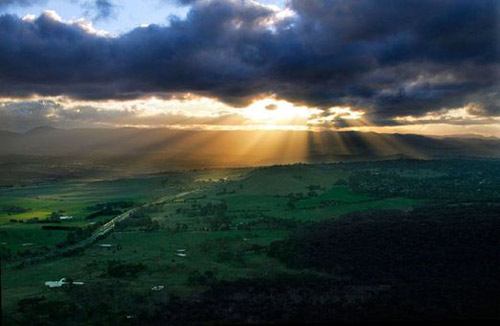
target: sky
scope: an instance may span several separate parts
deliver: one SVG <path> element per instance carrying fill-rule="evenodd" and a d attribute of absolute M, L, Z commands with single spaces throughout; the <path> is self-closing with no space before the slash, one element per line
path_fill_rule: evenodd
<path fill-rule="evenodd" d="M 165 127 L 179 129 L 222 129 L 349 130 L 432 135 L 476 135 L 500 137 L 500 104 L 499 63 L 500 9 L 498 0 L 163 0 L 0 0 L 0 129 L 23 131 L 40 126 L 67 128 L 111 127 Z"/>

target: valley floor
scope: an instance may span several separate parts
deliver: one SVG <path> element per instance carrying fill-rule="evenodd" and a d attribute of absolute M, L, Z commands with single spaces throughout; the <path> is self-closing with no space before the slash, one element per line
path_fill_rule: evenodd
<path fill-rule="evenodd" d="M 322 300 L 318 307 L 327 309 L 317 321 L 350 320 L 364 311 L 367 319 L 398 319 L 409 307 L 393 307 L 384 315 L 374 313 L 406 292 L 400 289 L 404 284 L 412 292 L 417 281 L 428 284 L 419 288 L 439 291 L 427 285 L 438 280 L 449 280 L 449 304 L 465 304 L 453 286 L 459 282 L 452 273 L 443 279 L 440 271 L 449 268 L 463 269 L 468 262 L 451 259 L 448 267 L 442 265 L 454 252 L 441 257 L 441 265 L 431 258 L 426 263 L 437 273 L 415 279 L 412 273 L 398 267 L 398 261 L 411 266 L 439 253 L 429 249 L 425 256 L 406 261 L 396 257 L 413 257 L 414 253 L 403 248 L 419 246 L 430 230 L 469 231 L 475 236 L 499 225 L 494 216 L 500 212 L 500 160 L 442 160 L 430 161 L 396 160 L 389 161 L 310 165 L 300 164 L 247 169 L 208 170 L 164 173 L 115 179 L 73 179 L 26 185 L 16 185 L 0 190 L 0 224 L 2 263 L 2 306 L 4 323 L 20 326 L 30 320 L 39 325 L 50 325 L 70 320 L 77 325 L 87 322 L 85 316 L 92 316 L 96 324 L 113 324 L 119 322 L 149 324 L 197 322 L 287 322 L 292 320 L 292 313 L 278 320 L 276 316 L 288 308 L 306 300 Z M 474 277 L 464 282 L 472 287 L 467 294 L 484 303 L 463 315 L 449 311 L 445 301 L 441 313 L 430 309 L 431 303 L 422 302 L 423 317 L 436 318 L 493 318 L 490 310 L 495 293 L 477 297 L 476 290 L 491 287 L 497 280 L 491 276 L 499 264 L 478 259 L 474 264 L 483 264 L 485 272 L 477 272 L 473 266 L 464 270 Z M 472 255 L 479 249 L 488 258 L 488 253 L 500 248 L 492 235 L 485 235 L 483 248 L 473 247 L 474 238 L 457 239 L 455 245 Z M 245 297 L 252 293 L 257 305 L 267 302 L 271 310 L 260 313 L 238 305 L 238 296 Z M 435 237 L 442 239 L 439 255 L 447 251 L 453 241 L 436 232 Z M 57 281 L 63 278 L 69 283 L 57 288 L 46 287 L 45 281 Z M 471 219 L 471 207 L 483 208 L 473 217 L 483 223 L 476 228 Z M 216 315 L 207 308 L 228 309 L 227 315 Z M 399 251 L 370 251 L 388 244 Z M 274 286 L 280 298 L 276 303 L 269 292 Z M 375 272 L 380 278 L 360 273 L 360 269 Z M 83 241 L 88 241 L 84 247 L 64 251 Z M 410 307 L 416 298 L 406 298 Z M 195 302 L 204 305 L 203 309 L 194 307 Z M 56 257 L 50 256 L 57 251 L 64 253 Z M 94 236 L 103 230 L 108 230 L 100 237 Z M 435 243 L 432 235 L 425 243 Z M 288 286 L 278 280 L 288 280 Z M 379 258 L 371 261 L 370 254 Z M 312 311 L 303 311 L 305 317 Z"/>

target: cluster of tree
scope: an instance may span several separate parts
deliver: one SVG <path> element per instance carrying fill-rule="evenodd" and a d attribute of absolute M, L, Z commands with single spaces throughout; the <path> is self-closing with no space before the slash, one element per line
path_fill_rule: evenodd
<path fill-rule="evenodd" d="M 343 308 L 342 300 L 348 293 L 349 288 L 336 284 L 332 280 L 308 276 L 292 277 L 284 275 L 274 278 L 251 279 L 232 282 L 218 281 L 214 272 L 208 271 L 202 273 L 193 273 L 188 279 L 192 286 L 209 286 L 209 289 L 198 298 L 181 299 L 175 296 L 169 296 L 167 300 L 151 293 L 138 293 L 123 287 L 118 283 L 100 284 L 62 289 L 67 295 L 67 300 L 50 300 L 44 297 L 33 297 L 21 300 L 18 304 L 18 312 L 5 317 L 5 325 L 29 325 L 36 321 L 36 325 L 46 326 L 57 325 L 177 325 L 228 324 L 259 324 L 272 322 L 279 323 L 309 323 L 313 321 L 326 321 L 346 315 L 349 309 Z"/>
<path fill-rule="evenodd" d="M 268 247 L 255 244 L 249 245 L 242 245 L 236 249 L 226 249 L 224 245 L 220 246 L 216 257 L 216 261 L 220 263 L 227 263 L 243 267 L 246 266 L 245 255 L 252 253 L 261 253 L 266 251 Z"/>
<path fill-rule="evenodd" d="M 250 209 L 246 210 L 238 210 L 242 213 L 239 214 L 240 217 L 244 219 L 248 219 L 265 218 L 266 216 L 264 212 L 264 210 L 256 209 Z M 235 212 L 236 212 L 236 210 L 232 210 Z"/>
<path fill-rule="evenodd" d="M 139 273 L 145 270 L 146 266 L 141 263 L 128 263 L 118 260 L 109 260 L 107 266 L 107 270 L 106 272 L 108 276 L 116 278 L 131 277 L 137 277 Z"/>
<path fill-rule="evenodd" d="M 226 195 L 231 194 L 235 194 L 236 192 L 236 190 L 235 189 L 229 190 L 228 191 L 227 187 L 222 187 L 221 189 L 216 192 L 216 196 Z"/>
<path fill-rule="evenodd" d="M 124 209 L 131 208 L 137 205 L 136 203 L 129 201 L 119 201 L 115 202 L 111 202 L 99 203 L 88 207 L 87 209 L 90 210 L 102 210 L 110 208 L 113 209 Z"/>
<path fill-rule="evenodd" d="M 300 200 L 318 196 L 316 195 L 318 194 L 314 191 L 309 191 L 307 195 L 305 195 L 302 193 L 290 193 L 287 195 L 288 199 L 287 206 L 289 209 L 295 209 L 296 207 L 295 203 Z"/>
<path fill-rule="evenodd" d="M 304 274 L 299 276 L 279 275 L 274 277 L 239 280 L 231 282 L 221 281 L 216 283 L 198 299 L 180 299 L 172 296 L 168 302 L 146 319 L 146 325 L 175 325 L 234 324 L 304 324 L 324 323 L 339 321 L 362 321 L 364 316 L 360 314 L 359 304 L 367 301 L 370 295 L 366 293 L 366 298 L 362 300 L 348 300 L 347 297 L 356 297 L 353 293 L 364 293 L 360 287 L 342 284 L 329 277 L 320 277 L 309 274 Z"/>
<path fill-rule="evenodd" d="M 344 186 L 348 185 L 348 182 L 344 179 L 341 179 L 337 180 L 334 184 L 334 186 Z"/>
<path fill-rule="evenodd" d="M 72 230 L 68 232 L 67 236 L 65 241 L 56 245 L 59 248 L 63 248 L 69 245 L 72 245 L 77 243 L 91 236 L 93 232 L 97 230 L 97 229 L 104 223 L 100 222 L 81 228 L 77 228 L 76 230 Z"/>
<path fill-rule="evenodd" d="M 37 217 L 35 217 L 26 220 L 20 219 L 10 219 L 9 221 L 12 223 L 18 223 L 37 224 L 35 223 L 44 224 L 59 224 L 62 222 L 58 219 L 47 218 L 41 219 Z"/>
<path fill-rule="evenodd" d="M 63 215 L 65 211 L 63 210 L 59 210 L 57 211 L 53 211 L 49 216 L 50 219 L 58 219 Z"/>
<path fill-rule="evenodd" d="M 97 210 L 97 211 L 88 215 L 85 219 L 93 219 L 102 216 L 116 216 L 122 214 L 124 209 L 126 210 L 138 205 L 137 203 L 128 201 L 120 201 L 116 202 L 99 203 L 92 206 L 87 207 L 87 209 L 92 211 Z M 142 207 L 141 210 L 143 213 L 146 207 Z"/>
<path fill-rule="evenodd" d="M 206 220 L 208 222 L 210 230 L 214 231 L 221 230 L 227 230 L 231 229 L 232 223 L 231 225 L 232 220 L 231 216 L 224 213 L 222 214 L 215 214 L 217 215 L 207 217 Z"/>
<path fill-rule="evenodd" d="M 89 220 L 94 219 L 101 216 L 116 216 L 121 214 L 123 212 L 120 210 L 114 209 L 110 206 L 107 207 L 96 212 L 90 214 L 86 216 L 86 219 Z"/>
<path fill-rule="evenodd" d="M 180 207 L 176 209 L 176 213 L 185 215 L 190 217 L 199 216 L 205 217 L 206 216 L 220 216 L 225 214 L 228 208 L 228 207 L 225 201 L 220 201 L 222 202 L 216 203 L 209 202 L 203 205 L 204 204 L 195 203 L 191 204 L 191 207 Z"/>
<path fill-rule="evenodd" d="M 157 203 L 154 204 L 140 207 L 132 214 L 141 214 L 146 213 L 151 214 L 156 213 L 163 212 L 163 207 L 161 204 Z"/>
<path fill-rule="evenodd" d="M 0 250 L 0 256 L 3 262 L 4 261 L 13 261 L 19 258 L 26 258 L 39 257 L 48 253 L 50 249 L 46 246 L 42 246 L 35 249 L 28 249 L 13 251 L 11 249 L 2 247 Z"/>
<path fill-rule="evenodd" d="M 279 218 L 263 215 L 257 219 L 253 219 L 253 220 L 236 225 L 236 228 L 241 230 L 262 229 L 288 230 L 296 228 L 300 223 L 300 222 L 293 218 Z"/>
<path fill-rule="evenodd" d="M 407 159 L 396 159 L 394 160 L 364 161 L 354 162 L 343 162 L 328 164 L 326 166 L 334 168 L 339 168 L 347 172 L 366 170 L 391 170 L 399 172 L 405 172 L 411 174 L 420 175 L 422 171 L 433 171 L 443 173 L 461 173 L 469 171 L 485 171 L 489 173 L 496 171 L 500 168 L 500 160 L 496 159 L 441 159 L 429 160 Z M 325 165 L 317 164 L 316 166 L 320 167 Z"/>
<path fill-rule="evenodd" d="M 14 255 L 11 249 L 3 246 L 0 246 L 0 261 L 3 262 L 9 261 L 13 259 Z"/>
<path fill-rule="evenodd" d="M 366 193 L 378 197 L 393 197 L 398 196 L 403 197 L 423 199 L 436 199 L 458 201 L 467 201 L 498 200 L 500 197 L 500 190 L 498 186 L 500 180 L 496 181 L 476 173 L 462 175 L 421 178 L 402 176 L 396 174 L 365 171 L 352 174 L 349 179 L 349 185 L 353 191 L 357 192 Z"/>
<path fill-rule="evenodd" d="M 167 231 L 168 230 L 175 233 L 183 231 L 187 231 L 189 229 L 189 225 L 186 223 L 175 222 L 175 227 L 167 227 Z"/>
<path fill-rule="evenodd" d="M 44 230 L 66 230 L 64 231 L 78 230 L 79 228 L 74 226 L 70 226 L 52 225 L 43 225 L 42 228 Z"/>
<path fill-rule="evenodd" d="M 212 203 L 210 202 L 204 205 L 196 204 L 192 204 L 190 209 L 186 208 L 178 208 L 176 212 L 179 214 L 181 213 L 190 216 L 201 216 L 206 223 L 208 223 L 210 230 L 225 230 L 230 229 L 232 217 L 227 214 L 228 207 L 226 201 L 222 201 L 219 203 Z"/>
<path fill-rule="evenodd" d="M 370 194 L 379 197 L 390 197 L 399 196 L 411 198 L 448 200 L 460 202 L 469 201 L 497 201 L 500 197 L 500 172 L 500 160 L 483 160 L 437 161 L 401 161 L 376 162 L 370 165 L 365 162 L 348 166 L 354 171 L 349 178 L 349 185 L 353 191 Z M 430 171 L 434 173 L 430 175 L 425 175 Z M 373 168 L 380 166 L 380 171 Z"/>
<path fill-rule="evenodd" d="M 196 203 L 198 200 L 202 200 L 207 198 L 207 196 L 208 195 L 204 194 L 200 196 L 189 197 L 185 199 L 185 202 L 192 202 Z"/>
<path fill-rule="evenodd" d="M 257 244 L 253 244 L 248 246 L 247 246 L 243 249 L 245 252 L 246 253 L 258 253 L 267 251 L 267 247 L 266 246 L 262 246 Z"/>
<path fill-rule="evenodd" d="M 142 212 L 134 212 L 128 218 L 118 222 L 115 225 L 116 230 L 136 229 L 140 229 L 146 231 L 153 231 L 158 230 L 162 227 L 158 221 L 152 219 L 150 215 Z"/>
<path fill-rule="evenodd" d="M 194 286 L 208 286 L 213 285 L 217 282 L 217 278 L 215 272 L 208 270 L 203 273 L 199 272 L 201 271 L 196 270 L 190 274 L 187 281 L 189 285 Z"/>
<path fill-rule="evenodd" d="M 239 251 L 224 250 L 217 253 L 216 261 L 220 263 L 230 263 L 235 264 L 239 266 L 245 266 L 244 253 L 245 252 Z"/>
<path fill-rule="evenodd" d="M 173 187 L 186 186 L 190 186 L 194 181 L 193 177 L 185 173 L 178 171 L 170 171 L 163 173 L 165 177 L 161 182 L 162 187 L 170 187 L 175 186 Z"/>
<path fill-rule="evenodd" d="M 123 281 L 118 279 L 106 279 L 93 283 L 89 283 L 84 286 L 68 286 L 60 289 L 61 294 L 65 294 L 65 298 L 58 299 L 41 296 L 28 297 L 19 301 L 17 311 L 2 316 L 2 325 L 20 326 L 25 325 L 49 326 L 72 325 L 98 325 L 102 326 L 121 325 L 131 325 L 140 324 L 142 319 L 153 314 L 159 303 L 166 304 L 164 297 L 152 295 L 151 291 L 141 293 L 123 286 Z"/>
<path fill-rule="evenodd" d="M 19 214 L 31 211 L 31 208 L 26 208 L 13 205 L 9 205 L 5 206 L 2 206 L 1 211 L 7 214 L 8 215 Z"/>

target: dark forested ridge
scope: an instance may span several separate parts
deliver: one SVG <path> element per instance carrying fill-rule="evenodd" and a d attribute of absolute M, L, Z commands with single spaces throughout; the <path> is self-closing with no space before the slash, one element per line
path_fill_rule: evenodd
<path fill-rule="evenodd" d="M 389 316 L 388 312 L 397 313 L 412 319 L 435 317 L 448 318 L 483 317 L 500 318 L 498 307 L 500 297 L 499 284 L 500 262 L 497 255 L 500 250 L 500 204 L 455 205 L 419 208 L 407 213 L 403 212 L 386 211 L 350 214 L 338 220 L 330 220 L 299 229 L 287 241 L 273 243 L 268 253 L 297 268 L 312 268 L 323 271 L 333 272 L 351 282 L 362 284 L 383 284 L 389 287 L 387 292 L 378 299 L 384 298 L 394 303 L 387 306 L 383 316 Z"/>

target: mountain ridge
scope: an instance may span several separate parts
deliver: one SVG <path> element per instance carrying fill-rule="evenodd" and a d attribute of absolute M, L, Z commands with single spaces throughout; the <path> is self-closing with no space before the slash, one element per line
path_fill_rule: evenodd
<path fill-rule="evenodd" d="M 19 155 L 31 155 L 102 158 L 103 160 L 136 157 L 135 162 L 153 161 L 160 165 L 164 162 L 169 164 L 192 165 L 196 167 L 212 166 L 257 165 L 305 162 L 322 162 L 381 159 L 396 157 L 427 159 L 431 158 L 470 157 L 495 158 L 500 157 L 500 138 L 471 138 L 449 137 L 441 138 L 412 134 L 381 134 L 372 132 L 366 133 L 351 131 L 343 132 L 321 131 L 285 131 L 281 130 L 265 131 L 214 131 L 179 130 L 160 128 L 145 129 L 137 128 L 118 128 L 114 129 L 102 128 L 60 129 L 49 127 L 29 131 L 24 133 L 0 132 L 0 156 Z"/>

